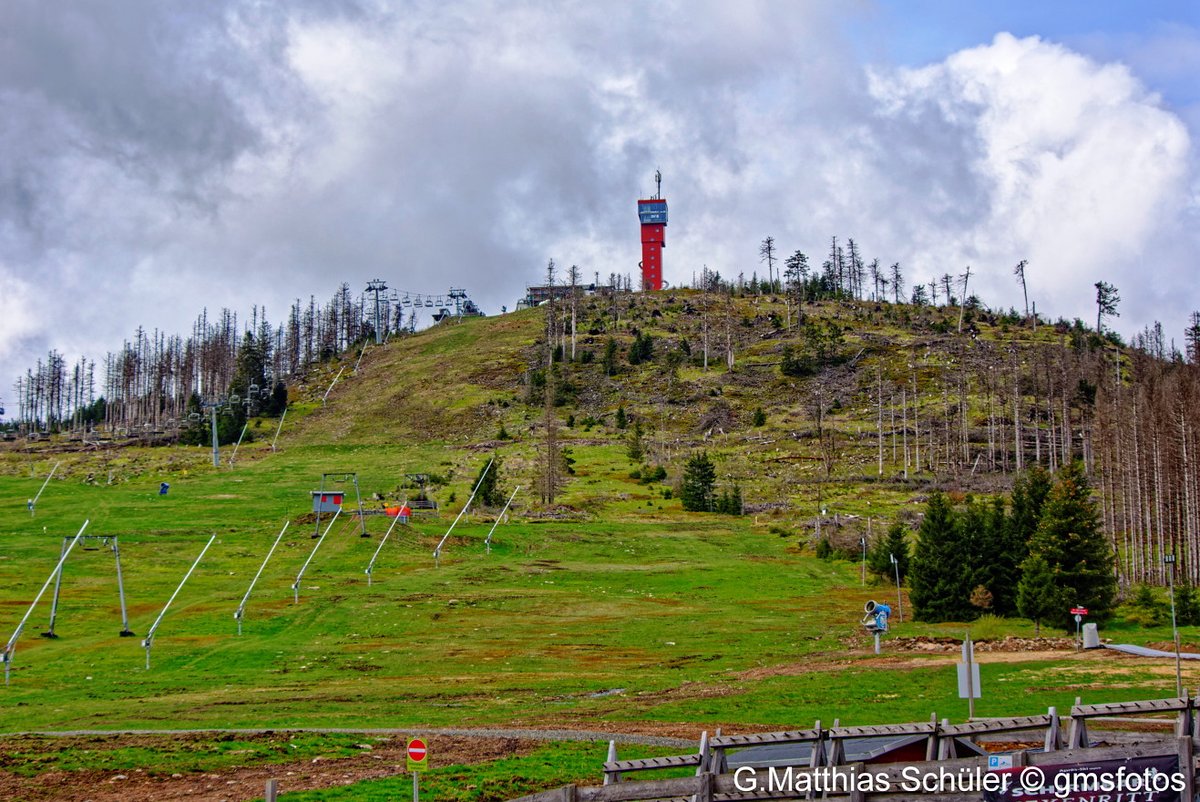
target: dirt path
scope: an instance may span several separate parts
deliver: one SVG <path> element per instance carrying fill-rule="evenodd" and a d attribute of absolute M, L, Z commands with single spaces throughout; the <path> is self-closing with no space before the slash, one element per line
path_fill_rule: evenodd
<path fill-rule="evenodd" d="M 0 799 L 41 800 L 89 800 L 93 802 L 150 802 L 154 800 L 199 800 L 210 802 L 261 799 L 268 779 L 278 779 L 281 792 L 320 789 L 405 773 L 405 746 L 409 733 L 396 730 L 331 728 L 307 728 L 287 731 L 253 730 L 201 730 L 101 732 L 93 731 L 0 734 Z M 211 772 L 198 771 L 182 772 L 148 768 L 103 770 L 97 769 L 43 771 L 30 777 L 15 770 L 28 763 L 20 755 L 68 753 L 74 751 L 102 752 L 129 749 L 186 751 L 193 746 L 198 749 L 224 737 L 260 745 L 263 749 L 245 750 L 259 759 Z M 435 730 L 422 730 L 439 765 L 470 764 L 529 754 L 543 742 L 550 740 L 609 741 L 694 748 L 696 742 L 660 734 L 617 734 L 583 730 Z M 292 733 L 361 735 L 360 753 L 349 756 L 323 756 L 281 763 L 263 763 L 263 753 L 286 746 Z"/>

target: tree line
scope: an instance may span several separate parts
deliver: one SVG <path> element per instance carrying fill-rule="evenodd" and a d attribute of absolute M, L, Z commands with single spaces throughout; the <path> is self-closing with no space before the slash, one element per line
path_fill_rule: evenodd
<path fill-rule="evenodd" d="M 982 614 L 1017 615 L 1066 627 L 1071 619 L 1072 606 L 1086 607 L 1093 620 L 1105 621 L 1115 605 L 1117 587 L 1112 546 L 1102 529 L 1099 510 L 1081 463 L 1075 462 L 1063 466 L 1054 477 L 1037 466 L 1019 476 L 1008 499 L 1001 495 L 986 503 L 970 497 L 957 507 L 940 491 L 931 492 L 918 532 L 909 570 L 910 595 L 918 621 L 968 621 Z"/>
<path fill-rule="evenodd" d="M 312 295 L 306 304 L 297 299 L 288 310 L 286 320 L 275 325 L 268 318 L 265 308 L 255 306 L 248 321 L 225 308 L 211 316 L 206 308 L 195 320 L 187 337 L 139 327 L 120 349 L 96 361 L 85 356 L 70 365 L 59 351 L 53 349 L 15 382 L 15 405 L 10 411 L 12 424 L 19 432 L 88 432 L 96 429 L 132 433 L 177 429 L 197 411 L 197 401 L 238 396 L 241 402 L 253 395 L 252 405 L 243 404 L 243 411 L 260 412 L 269 404 L 280 383 L 300 375 L 313 366 L 375 336 L 374 299 L 353 295 L 348 284 L 342 284 L 323 305 Z M 385 336 L 411 329 L 413 315 L 396 303 L 384 303 L 379 322 Z"/>

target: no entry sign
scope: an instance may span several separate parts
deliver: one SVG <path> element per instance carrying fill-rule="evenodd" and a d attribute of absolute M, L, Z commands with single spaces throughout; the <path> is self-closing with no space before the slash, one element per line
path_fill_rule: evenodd
<path fill-rule="evenodd" d="M 425 771 L 428 766 L 428 749 L 426 744 L 422 738 L 413 738 L 408 740 L 407 745 L 407 770 L 411 772 L 420 771 Z"/>

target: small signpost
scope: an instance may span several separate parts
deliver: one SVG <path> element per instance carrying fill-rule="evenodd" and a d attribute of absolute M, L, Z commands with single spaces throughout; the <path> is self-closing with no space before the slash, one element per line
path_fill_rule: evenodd
<path fill-rule="evenodd" d="M 1070 609 L 1070 613 L 1074 616 L 1077 632 L 1077 640 L 1079 640 L 1082 646 L 1081 630 L 1080 632 L 1082 618 L 1088 614 L 1088 608 L 1077 605 Z"/>
<path fill-rule="evenodd" d="M 974 652 L 973 643 L 968 633 L 962 645 L 962 661 L 957 664 L 958 694 L 960 698 L 968 699 L 968 720 L 974 719 L 974 700 L 981 697 L 981 683 L 978 663 L 974 662 Z"/>
<path fill-rule="evenodd" d="M 413 774 L 413 802 L 419 802 L 419 772 L 427 770 L 428 766 L 428 748 L 423 738 L 410 738 L 407 743 L 406 753 L 407 757 L 407 770 Z"/>

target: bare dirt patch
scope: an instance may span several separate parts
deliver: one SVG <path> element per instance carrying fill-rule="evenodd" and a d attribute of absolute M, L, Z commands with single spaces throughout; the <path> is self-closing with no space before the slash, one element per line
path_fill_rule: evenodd
<path fill-rule="evenodd" d="M 315 758 L 284 763 L 234 766 L 213 772 L 158 772 L 141 768 L 126 770 L 45 771 L 34 776 L 23 776 L 12 771 L 12 759 L 0 764 L 0 798 L 28 800 L 90 800 L 94 802 L 150 802 L 160 800 L 250 800 L 262 797 L 268 779 L 278 779 L 281 792 L 326 788 L 397 775 L 405 772 L 405 741 L 402 737 L 379 740 L 364 737 L 360 754 L 344 757 Z M 426 740 L 442 765 L 475 763 L 528 754 L 538 745 L 536 741 L 508 738 L 477 738 L 434 736 Z M 34 751 L 52 752 L 97 747 L 96 738 L 61 738 L 23 737 L 0 739 L 0 755 Z M 205 738 L 197 735 L 165 736 L 105 736 L 102 744 L 106 749 L 184 747 Z M 239 736 L 239 740 L 270 742 L 288 738 L 285 734 Z"/>

